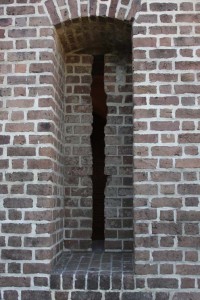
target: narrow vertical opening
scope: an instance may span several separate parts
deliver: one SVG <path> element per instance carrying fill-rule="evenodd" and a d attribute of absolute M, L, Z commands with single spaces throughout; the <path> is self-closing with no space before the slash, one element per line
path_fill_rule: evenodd
<path fill-rule="evenodd" d="M 106 99 L 106 95 L 104 89 L 104 55 L 98 55 L 94 57 L 92 69 L 92 77 L 91 94 L 93 109 L 93 122 L 92 127 L 91 142 L 93 161 L 93 172 L 92 176 L 93 192 L 93 223 L 92 232 L 93 250 L 104 250 L 104 237 L 105 225 L 104 206 L 106 179 L 106 175 L 104 174 L 105 164 L 105 137 L 104 130 L 106 123 L 107 112 Z"/>

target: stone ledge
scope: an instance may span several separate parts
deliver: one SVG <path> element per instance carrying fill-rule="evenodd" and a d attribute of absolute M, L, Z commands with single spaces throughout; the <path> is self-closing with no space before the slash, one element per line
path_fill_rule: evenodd
<path fill-rule="evenodd" d="M 64 252 L 60 258 L 50 276 L 50 285 L 51 289 L 56 290 L 119 290 L 123 289 L 134 290 L 134 266 L 133 253 L 109 253 L 103 252 L 99 253 L 91 252 L 82 252 L 74 253 Z"/>

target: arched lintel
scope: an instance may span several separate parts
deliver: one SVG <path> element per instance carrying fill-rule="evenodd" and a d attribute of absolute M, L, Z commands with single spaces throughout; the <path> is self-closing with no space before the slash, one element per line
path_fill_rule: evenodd
<path fill-rule="evenodd" d="M 122 21 L 117 19 L 106 17 L 85 17 L 83 18 L 78 18 L 73 20 L 69 20 L 56 27 L 56 30 L 65 51 L 65 53 L 86 54 L 96 55 L 109 53 L 116 54 L 123 53 L 124 57 L 132 52 L 131 36 L 132 32 L 132 26 L 131 22 L 126 21 Z"/>
<path fill-rule="evenodd" d="M 52 0 L 46 0 L 45 5 L 51 21 L 53 26 L 58 26 L 63 23 L 67 21 L 72 20 L 79 18 L 89 17 L 106 17 L 113 18 L 118 20 L 132 22 L 137 11 L 139 11 L 141 4 L 141 0 L 129 0 L 126 5 L 121 3 L 121 0 L 117 0 L 105 1 L 105 3 L 101 3 L 97 0 L 88 0 L 87 4 L 83 3 L 79 0 L 71 0 L 65 1 L 65 4 L 63 5 L 62 1 Z"/>

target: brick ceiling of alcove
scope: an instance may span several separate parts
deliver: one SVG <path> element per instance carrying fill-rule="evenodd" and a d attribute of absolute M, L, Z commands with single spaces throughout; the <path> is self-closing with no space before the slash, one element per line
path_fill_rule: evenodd
<path fill-rule="evenodd" d="M 114 19 L 101 17 L 94 17 L 92 18 L 87 18 L 77 19 L 72 21 L 68 21 L 64 23 L 59 27 L 57 27 L 57 31 L 66 53 L 74 52 L 75 53 L 85 53 L 95 55 L 99 54 L 112 53 L 122 53 L 124 54 L 132 52 L 131 43 L 131 23 L 126 22 Z"/>

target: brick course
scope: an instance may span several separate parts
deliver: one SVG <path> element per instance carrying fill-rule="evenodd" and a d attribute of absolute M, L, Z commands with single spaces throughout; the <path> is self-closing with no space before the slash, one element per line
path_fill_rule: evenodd
<path fill-rule="evenodd" d="M 162 2 L 151 0 L 87 1 L 37 0 L 25 1 L 1 0 L 0 15 L 0 166 L 0 185 L 1 203 L 0 207 L 1 231 L 0 298 L 5 299 L 122 299 L 172 300 L 199 299 L 200 276 L 199 251 L 200 240 L 199 235 L 199 144 L 200 140 L 199 103 L 200 36 L 199 17 L 200 3 L 194 0 Z M 108 113 L 106 131 L 106 174 L 110 177 L 106 190 L 107 227 L 107 249 L 135 251 L 135 271 L 123 281 L 127 291 L 121 291 L 121 279 L 111 278 L 115 291 L 109 289 L 106 276 L 102 276 L 98 290 L 94 278 L 88 277 L 88 292 L 83 285 L 84 276 L 71 282 L 74 288 L 69 290 L 70 276 L 66 278 L 61 292 L 56 284 L 56 290 L 51 290 L 49 275 L 64 249 L 89 249 L 91 244 L 91 178 L 92 166 L 90 145 L 91 123 L 91 75 L 92 53 L 91 46 L 105 52 L 105 89 L 107 96 Z M 133 28 L 133 39 L 131 40 L 131 24 Z M 128 54 L 131 49 L 133 54 L 132 59 Z M 114 206 L 113 198 L 119 206 Z M 126 65 L 125 77 L 123 71 Z"/>

